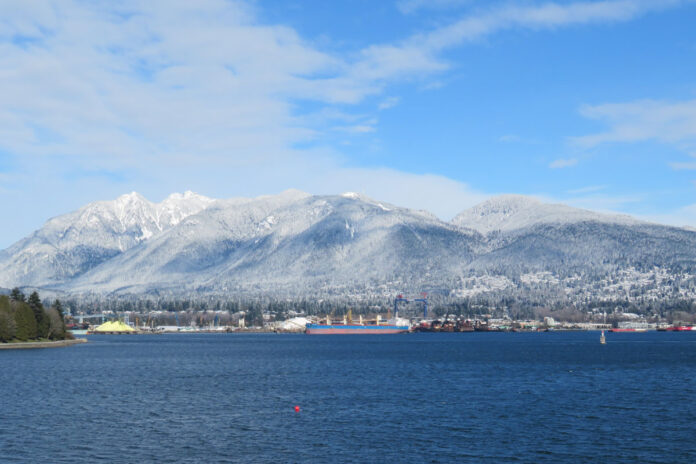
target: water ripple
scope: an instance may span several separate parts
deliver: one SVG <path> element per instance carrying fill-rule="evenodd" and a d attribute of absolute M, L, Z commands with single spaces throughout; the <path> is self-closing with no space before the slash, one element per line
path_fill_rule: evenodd
<path fill-rule="evenodd" d="M 311 337 L 300 335 L 234 335 L 96 336 L 88 344 L 60 350 L 3 351 L 0 355 L 0 396 L 3 402 L 0 432 L 0 461 L 4 463 L 153 462 L 189 463 L 212 462 L 479 462 L 565 463 L 696 462 L 696 407 L 693 396 L 696 391 L 696 334 L 645 333 L 610 337 L 606 346 L 600 346 L 594 333 L 478 334 L 419 334 L 399 336 Z M 300 414 L 293 411 L 295 403 L 302 407 Z"/>

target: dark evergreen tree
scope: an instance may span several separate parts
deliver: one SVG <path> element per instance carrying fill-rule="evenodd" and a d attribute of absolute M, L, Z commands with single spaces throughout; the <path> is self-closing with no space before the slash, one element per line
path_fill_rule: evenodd
<path fill-rule="evenodd" d="M 8 342 L 15 338 L 16 334 L 16 324 L 11 314 L 7 312 L 0 311 L 0 342 Z"/>
<path fill-rule="evenodd" d="M 245 317 L 245 322 L 247 327 L 254 326 L 263 326 L 263 315 L 262 310 L 259 304 L 252 303 L 246 312 Z"/>
<path fill-rule="evenodd" d="M 15 338 L 16 332 L 16 324 L 12 312 L 9 298 L 6 296 L 0 296 L 0 342 L 7 342 Z"/>
<path fill-rule="evenodd" d="M 56 299 L 52 307 L 57 311 L 62 321 L 63 319 L 64 321 L 64 314 L 62 304 L 60 301 L 61 300 Z"/>
<path fill-rule="evenodd" d="M 11 307 L 10 300 L 7 296 L 1 295 L 0 296 L 0 311 L 4 311 L 9 312 L 11 311 Z"/>
<path fill-rule="evenodd" d="M 16 307 L 15 311 L 16 337 L 18 339 L 24 341 L 37 338 L 37 326 L 33 311 L 25 302 L 19 302 Z"/>
<path fill-rule="evenodd" d="M 32 309 L 36 323 L 37 333 L 37 338 L 48 338 L 50 327 L 50 322 L 44 308 L 38 293 L 34 290 L 29 297 L 28 302 L 29 307 Z"/>
<path fill-rule="evenodd" d="M 40 298 L 38 293 L 34 290 L 29 297 L 28 302 L 29 306 L 33 309 L 43 309 L 43 305 Z"/>
<path fill-rule="evenodd" d="M 24 302 L 25 300 L 25 295 L 22 293 L 18 287 L 14 287 L 11 291 L 10 297 L 12 301 Z"/>

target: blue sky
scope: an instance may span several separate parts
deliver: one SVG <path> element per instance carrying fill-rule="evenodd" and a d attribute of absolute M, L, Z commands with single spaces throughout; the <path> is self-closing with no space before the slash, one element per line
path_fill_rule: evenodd
<path fill-rule="evenodd" d="M 601 211 L 618 211 L 665 223 L 696 226 L 696 2 L 675 0 L 535 1 L 429 0 L 233 1 L 216 0 L 127 2 L 38 0 L 0 3 L 0 214 L 9 219 L 0 231 L 0 249 L 40 227 L 47 218 L 135 190 L 156 202 L 176 191 L 192 190 L 213 197 L 255 196 L 295 188 L 314 193 L 357 191 L 401 206 L 428 209 L 444 219 L 495 194 L 518 193 Z"/>

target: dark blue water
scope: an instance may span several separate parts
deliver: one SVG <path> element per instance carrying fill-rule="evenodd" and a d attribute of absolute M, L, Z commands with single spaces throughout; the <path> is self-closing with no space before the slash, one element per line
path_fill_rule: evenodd
<path fill-rule="evenodd" d="M 546 462 L 561 463 L 696 462 L 696 333 L 607 334 L 607 346 L 599 345 L 599 333 L 506 333 L 337 336 L 211 334 L 207 335 L 93 336 L 89 344 L 60 349 L 0 351 L 0 462 L 134 462 Z"/>

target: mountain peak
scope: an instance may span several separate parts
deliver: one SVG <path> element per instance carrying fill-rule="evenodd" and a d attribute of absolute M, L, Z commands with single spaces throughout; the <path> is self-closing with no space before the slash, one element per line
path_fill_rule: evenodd
<path fill-rule="evenodd" d="M 482 214 L 487 214 L 496 213 L 509 215 L 527 209 L 538 207 L 542 205 L 542 202 L 533 197 L 513 194 L 506 194 L 491 198 L 471 208 Z"/>
<path fill-rule="evenodd" d="M 148 202 L 148 200 L 137 192 L 133 191 L 131 192 L 120 196 L 114 201 L 119 205 L 123 205 L 131 203 L 140 202 Z"/>
<path fill-rule="evenodd" d="M 210 198 L 196 193 L 188 190 L 183 193 L 184 194 L 176 192 L 169 195 L 160 205 L 165 205 L 174 203 L 189 202 L 195 202 L 210 203 L 216 201 Z"/>
<path fill-rule="evenodd" d="M 348 192 L 341 193 L 340 196 L 341 197 L 349 199 L 362 201 L 368 203 L 374 204 L 378 204 L 379 203 L 366 195 L 362 193 L 348 191 Z"/>
<path fill-rule="evenodd" d="M 165 200 L 181 200 L 185 199 L 190 198 L 195 195 L 192 191 L 188 190 L 183 193 L 184 194 L 176 192 L 170 194 Z"/>
<path fill-rule="evenodd" d="M 602 214 L 561 204 L 545 203 L 533 197 L 518 195 L 500 195 L 487 200 L 464 211 L 455 217 L 452 222 L 457 225 L 473 229 L 484 234 L 494 231 L 508 231 L 528 227 L 542 223 L 569 223 L 585 221 L 592 221 L 618 223 L 626 224 L 639 222 L 627 216 L 620 215 Z"/>

